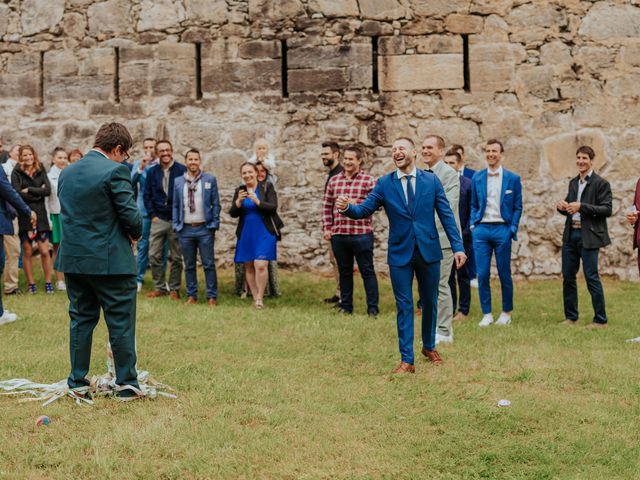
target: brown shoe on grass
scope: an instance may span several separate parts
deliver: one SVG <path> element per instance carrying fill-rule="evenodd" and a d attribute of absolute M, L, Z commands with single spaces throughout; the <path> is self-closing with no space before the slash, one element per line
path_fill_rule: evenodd
<path fill-rule="evenodd" d="M 415 366 L 401 361 L 397 367 L 391 372 L 392 374 L 411 373 L 415 373 Z"/>
<path fill-rule="evenodd" d="M 171 291 L 169 294 L 170 298 L 175 301 L 179 301 L 180 299 L 180 295 L 178 291 Z"/>
<path fill-rule="evenodd" d="M 443 361 L 439 354 L 436 350 L 430 351 L 423 347 L 421 351 L 422 353 L 427 359 L 431 363 L 436 366 L 440 366 L 443 362 Z"/>
<path fill-rule="evenodd" d="M 191 296 L 190 295 L 187 299 L 186 304 L 190 304 L 194 305 L 198 303 L 196 298 Z"/>
<path fill-rule="evenodd" d="M 158 298 L 163 297 L 168 295 L 169 294 L 165 291 L 161 290 L 156 290 L 147 294 L 147 298 Z"/>

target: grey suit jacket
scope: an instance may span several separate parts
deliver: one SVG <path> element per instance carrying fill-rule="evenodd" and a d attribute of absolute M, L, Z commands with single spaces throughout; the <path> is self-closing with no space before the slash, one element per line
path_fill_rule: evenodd
<path fill-rule="evenodd" d="M 441 160 L 431 169 L 443 185 L 447 199 L 454 214 L 456 225 L 460 233 L 459 205 L 460 189 L 460 183 L 458 173 L 451 167 Z M 442 249 L 450 249 L 451 245 L 447 237 L 439 218 L 436 218 L 436 226 L 439 236 L 440 245 Z"/>

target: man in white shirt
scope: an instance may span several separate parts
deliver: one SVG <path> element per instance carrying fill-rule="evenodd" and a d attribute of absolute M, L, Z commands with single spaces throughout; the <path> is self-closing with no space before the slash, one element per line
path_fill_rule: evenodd
<path fill-rule="evenodd" d="M 485 156 L 488 168 L 477 172 L 473 177 L 470 227 L 472 232 L 473 248 L 475 253 L 479 287 L 479 296 L 483 317 L 479 325 L 485 327 L 493 323 L 490 283 L 490 273 L 491 259 L 494 252 L 502 291 L 502 311 L 496 323 L 498 325 L 506 325 L 511 323 L 511 313 L 513 309 L 513 287 L 510 264 L 511 254 L 511 242 L 517 239 L 518 224 L 522 213 L 522 188 L 519 176 L 502 167 L 501 163 L 504 150 L 503 144 L 499 140 L 490 139 L 485 146 Z"/>

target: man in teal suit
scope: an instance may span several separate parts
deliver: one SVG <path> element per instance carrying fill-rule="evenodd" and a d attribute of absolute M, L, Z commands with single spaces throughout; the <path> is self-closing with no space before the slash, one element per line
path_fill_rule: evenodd
<path fill-rule="evenodd" d="M 138 397 L 139 387 L 137 379 L 135 339 L 136 301 L 136 265 L 130 244 L 142 236 L 142 217 L 135 203 L 129 170 L 122 164 L 128 157 L 127 152 L 134 142 L 123 124 L 109 123 L 101 126 L 96 135 L 93 149 L 77 162 L 66 168 L 59 177 L 58 194 L 61 206 L 62 238 L 55 268 L 64 273 L 70 305 L 70 350 L 71 372 L 67 381 L 70 389 L 90 385 L 86 377 L 89 369 L 93 331 L 103 310 L 115 363 L 117 391 L 122 400 Z"/>

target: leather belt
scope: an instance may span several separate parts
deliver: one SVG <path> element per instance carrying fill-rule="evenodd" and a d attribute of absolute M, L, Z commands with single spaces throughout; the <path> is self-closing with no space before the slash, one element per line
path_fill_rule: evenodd
<path fill-rule="evenodd" d="M 195 227 L 199 227 L 200 226 L 205 225 L 205 222 L 200 222 L 196 223 L 184 223 L 185 226 Z"/>
<path fill-rule="evenodd" d="M 576 229 L 581 229 L 581 221 L 572 220 L 571 223 L 571 228 Z"/>

